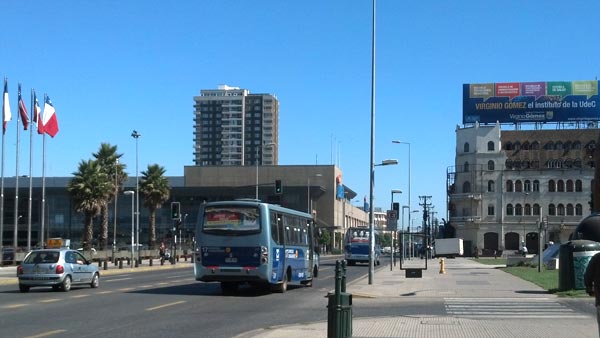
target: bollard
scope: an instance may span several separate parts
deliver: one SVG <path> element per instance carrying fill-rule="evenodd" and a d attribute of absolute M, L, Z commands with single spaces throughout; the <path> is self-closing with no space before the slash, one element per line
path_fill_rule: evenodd
<path fill-rule="evenodd" d="M 103 268 L 104 270 L 108 270 L 108 260 L 104 260 L 103 263 Z"/>
<path fill-rule="evenodd" d="M 445 262 L 443 258 L 441 258 L 439 263 L 440 265 L 439 275 L 440 274 L 444 274 L 446 273 L 445 268 Z"/>
<path fill-rule="evenodd" d="M 131 266 L 131 260 L 128 256 L 127 261 L 127 265 L 130 266 Z"/>
<path fill-rule="evenodd" d="M 346 262 L 336 261 L 335 276 L 335 290 L 334 294 L 328 294 L 328 321 L 327 338 L 346 338 L 352 336 L 352 295 L 342 291 L 345 290 L 345 268 Z"/>
<path fill-rule="evenodd" d="M 150 258 L 149 261 L 149 266 L 153 266 L 153 258 Z"/>
<path fill-rule="evenodd" d="M 122 258 L 117 261 L 119 262 L 118 265 L 119 269 L 122 269 L 123 267 L 123 260 Z"/>
<path fill-rule="evenodd" d="M 184 262 L 187 262 L 187 255 L 184 255 Z"/>
<path fill-rule="evenodd" d="M 139 265 L 139 260 L 137 259 L 135 259 L 134 267 L 137 268 Z"/>

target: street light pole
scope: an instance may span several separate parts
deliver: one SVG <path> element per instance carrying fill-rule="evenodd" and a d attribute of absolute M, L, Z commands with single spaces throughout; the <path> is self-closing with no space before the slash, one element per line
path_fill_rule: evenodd
<path fill-rule="evenodd" d="M 138 140 L 141 135 L 135 130 L 134 129 L 131 135 L 135 140 L 136 144 L 136 192 L 136 225 L 137 229 L 136 230 L 137 235 L 138 253 L 138 262 L 139 260 L 139 212 L 139 177 L 138 172 L 139 174 L 138 167 Z"/>
<path fill-rule="evenodd" d="M 371 128 L 370 132 L 371 136 L 370 145 L 370 182 L 369 215 L 369 263 L 368 284 L 373 284 L 374 264 L 374 227 L 373 223 L 374 215 L 373 205 L 374 181 L 374 153 L 375 109 L 375 51 L 375 45 L 376 11 L 376 0 L 373 0 L 372 4 L 373 8 L 372 13 L 372 48 L 371 77 Z"/>
<path fill-rule="evenodd" d="M 408 145 L 408 205 L 410 211 L 411 203 L 411 145 L 409 142 L 405 142 L 398 140 L 393 140 L 392 143 L 399 144 L 403 144 Z"/>
<path fill-rule="evenodd" d="M 116 240 L 117 218 L 117 204 L 119 187 L 118 186 L 118 172 L 119 158 L 115 159 L 115 193 L 114 198 L 115 196 L 114 207 L 114 217 L 113 236 L 112 257 L 112 262 L 116 262 L 115 254 L 116 252 Z"/>
<path fill-rule="evenodd" d="M 135 228 L 135 219 L 134 214 L 135 208 L 134 203 L 135 195 L 135 191 L 131 190 L 124 191 L 125 196 L 126 195 L 131 195 L 132 197 L 132 201 L 131 210 L 132 208 L 131 217 L 132 222 L 131 227 L 131 263 L 133 267 L 133 261 L 135 254 L 135 242 L 134 237 L 135 239 L 135 232 L 134 234 Z"/>

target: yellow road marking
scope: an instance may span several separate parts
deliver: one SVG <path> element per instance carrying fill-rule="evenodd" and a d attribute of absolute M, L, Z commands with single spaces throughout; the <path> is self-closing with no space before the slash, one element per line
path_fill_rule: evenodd
<path fill-rule="evenodd" d="M 100 291 L 102 292 L 98 292 L 98 294 L 109 294 L 114 292 L 112 291 Z"/>
<path fill-rule="evenodd" d="M 26 338 L 38 338 L 45 337 L 62 333 L 66 332 L 66 330 L 60 329 L 59 330 L 47 331 L 49 332 L 41 333 L 36 335 L 25 337 Z"/>
<path fill-rule="evenodd" d="M 12 309 L 16 308 L 23 307 L 27 306 L 29 304 L 12 304 L 14 305 L 10 305 L 2 306 L 2 308 L 8 309 Z"/>
<path fill-rule="evenodd" d="M 187 302 L 185 301 L 178 301 L 176 302 L 170 303 L 157 306 L 145 309 L 147 310 L 145 311 L 151 311 L 163 308 L 180 304 Z"/>
<path fill-rule="evenodd" d="M 88 295 L 83 294 L 81 295 L 75 295 L 71 297 L 73 298 L 82 298 L 90 296 Z"/>
<path fill-rule="evenodd" d="M 134 288 L 124 288 L 120 289 L 117 290 L 121 291 L 127 291 L 134 290 Z"/>

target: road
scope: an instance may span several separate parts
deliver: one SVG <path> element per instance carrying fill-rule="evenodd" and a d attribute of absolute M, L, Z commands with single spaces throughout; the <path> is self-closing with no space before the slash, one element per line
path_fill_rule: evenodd
<path fill-rule="evenodd" d="M 100 288 L 78 287 L 69 292 L 54 292 L 49 288 L 32 288 L 29 293 L 19 293 L 17 285 L 4 285 L 0 287 L 0 326 L 3 338 L 46 337 L 74 336 L 79 337 L 231 337 L 250 330 L 267 326 L 327 320 L 327 292 L 334 288 L 334 270 L 336 257 L 323 257 L 319 276 L 312 287 L 292 287 L 284 294 L 278 294 L 251 287 L 242 287 L 234 296 L 224 296 L 218 283 L 202 283 L 194 280 L 192 268 L 127 273 L 102 276 Z M 368 271 L 368 265 L 348 266 L 347 275 L 348 282 L 364 276 Z M 384 260 L 379 268 L 388 268 Z M 372 313 L 373 309 L 364 312 Z"/>

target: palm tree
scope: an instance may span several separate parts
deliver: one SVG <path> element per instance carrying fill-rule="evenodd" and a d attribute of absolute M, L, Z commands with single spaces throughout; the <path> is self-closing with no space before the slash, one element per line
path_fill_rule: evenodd
<path fill-rule="evenodd" d="M 100 165 L 96 161 L 90 160 L 85 161 L 83 159 L 79 164 L 78 171 L 73 173 L 73 177 L 69 183 L 67 189 L 71 195 L 74 203 L 75 211 L 84 213 L 84 223 L 83 246 L 84 250 L 91 249 L 93 234 L 93 218 L 100 213 L 101 207 L 110 194 L 112 187 L 106 173 L 102 170 Z"/>
<path fill-rule="evenodd" d="M 156 209 L 161 208 L 164 202 L 168 200 L 170 196 L 170 189 L 167 178 L 164 175 L 166 171 L 165 168 L 157 164 L 149 165 L 147 170 L 141 172 L 142 176 L 139 184 L 140 192 L 143 196 L 144 202 L 144 206 L 148 208 L 149 212 L 149 245 L 150 249 L 154 249 L 156 244 L 155 213 Z"/>
<path fill-rule="evenodd" d="M 126 165 L 119 163 L 119 159 L 124 155 L 117 153 L 117 146 L 112 146 L 108 143 L 101 143 L 99 150 L 95 153 L 93 155 L 103 172 L 107 174 L 107 178 L 112 187 L 111 192 L 101 206 L 100 215 L 100 249 L 106 249 L 108 238 L 108 206 L 116 197 L 123 184 L 128 177 L 124 171 Z"/>

